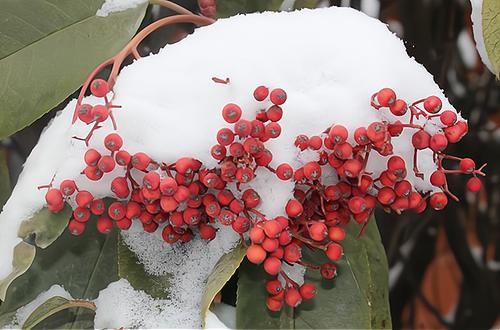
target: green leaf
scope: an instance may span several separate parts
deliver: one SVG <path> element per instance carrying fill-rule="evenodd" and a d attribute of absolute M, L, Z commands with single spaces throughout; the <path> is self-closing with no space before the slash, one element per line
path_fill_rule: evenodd
<path fill-rule="evenodd" d="M 94 16 L 104 0 L 49 0 L 43 1 L 21 0 L 2 0 L 0 4 L 0 103 L 2 107 L 0 114 L 0 139 L 4 138 L 28 125 L 57 105 L 80 86 L 91 71 L 99 64 L 119 51 L 134 34 L 142 21 L 147 6 L 147 2 L 122 12 L 113 13 L 106 17 Z"/>
<path fill-rule="evenodd" d="M 90 310 L 95 311 L 95 307 L 94 303 L 88 301 L 82 300 L 69 300 L 60 296 L 56 296 L 51 298 L 46 301 L 32 312 L 23 324 L 22 328 L 28 330 L 39 324 L 44 320 L 53 315 L 63 310 L 71 308 L 85 308 Z"/>
<path fill-rule="evenodd" d="M 306 282 L 311 282 L 317 285 L 317 296 L 312 300 L 304 302 L 297 308 L 293 312 L 286 310 L 280 314 L 267 311 L 265 305 L 266 292 L 264 286 L 266 276 L 259 266 L 246 264 L 240 271 L 240 279 L 238 283 L 237 328 L 288 328 L 309 329 L 326 328 L 324 329 L 343 328 L 376 329 L 391 328 L 388 297 L 388 268 L 385 254 L 374 218 L 372 217 L 364 235 L 360 239 L 356 238 L 361 227 L 352 221 L 346 228 L 347 235 L 343 243 L 345 256 L 337 263 L 338 269 L 338 277 L 332 281 L 322 280 L 318 271 L 307 270 L 305 278 Z M 323 252 L 303 249 L 303 258 L 305 262 L 317 264 L 321 264 L 328 261 Z"/>
<path fill-rule="evenodd" d="M 6 149 L 0 149 L 0 211 L 10 195 L 11 191 L 9 172 L 7 165 L 7 154 Z"/>
<path fill-rule="evenodd" d="M 35 255 L 36 251 L 33 244 L 44 249 L 51 244 L 59 237 L 66 227 L 69 221 L 71 214 L 71 209 L 68 205 L 63 210 L 56 214 L 52 213 L 45 208 L 36 213 L 32 218 L 21 223 L 18 233 L 18 236 L 28 243 L 20 244 L 16 247 L 19 251 L 15 250 L 13 259 L 14 269 L 6 278 L 0 280 L 0 300 L 5 300 L 7 289 L 14 279 L 21 275 L 30 267 Z"/>
<path fill-rule="evenodd" d="M 117 232 L 113 231 L 106 236 L 96 232 L 94 220 L 90 220 L 84 234 L 80 236 L 73 236 L 67 230 L 51 245 L 45 249 L 37 249 L 35 259 L 27 272 L 12 283 L 8 289 L 5 301 L 0 307 L 0 316 L 10 313 L 32 301 L 41 293 L 49 289 L 52 285 L 57 284 L 61 285 L 75 297 L 82 299 L 93 299 L 97 298 L 99 291 L 107 287 L 110 282 L 118 281 L 117 270 Z M 42 323 L 45 328 L 93 328 L 93 315 L 83 309 L 60 312 L 48 318 Z"/>
<path fill-rule="evenodd" d="M 496 0 L 483 0 L 482 7 L 482 30 L 486 51 L 498 79 L 500 79 L 500 1 Z"/>
<path fill-rule="evenodd" d="M 168 294 L 168 290 L 170 286 L 170 275 L 158 276 L 147 274 L 142 264 L 140 264 L 135 254 L 131 251 L 129 249 L 123 241 L 120 235 L 118 235 L 118 273 L 119 277 L 127 279 L 130 284 L 137 290 L 142 290 L 154 298 L 163 299 L 167 298 Z"/>
<path fill-rule="evenodd" d="M 45 248 L 52 244 L 62 233 L 67 226 L 71 216 L 72 210 L 67 204 L 64 209 L 57 213 L 52 213 L 46 208 L 43 209 L 36 213 L 31 219 L 23 221 L 20 226 L 18 232 L 18 236 L 26 240 L 33 241 L 39 248 Z"/>
<path fill-rule="evenodd" d="M 232 250 L 221 257 L 217 263 L 209 276 L 203 293 L 201 307 L 201 316 L 203 329 L 205 326 L 205 321 L 208 310 L 214 298 L 217 294 L 224 286 L 235 272 L 241 263 L 247 250 L 240 244 Z"/>
<path fill-rule="evenodd" d="M 34 246 L 23 241 L 18 244 L 14 249 L 13 267 L 13 271 L 5 278 L 0 281 L 0 299 L 4 301 L 8 289 L 11 284 L 15 279 L 23 274 L 28 270 L 32 263 L 35 257 L 36 251 Z"/>

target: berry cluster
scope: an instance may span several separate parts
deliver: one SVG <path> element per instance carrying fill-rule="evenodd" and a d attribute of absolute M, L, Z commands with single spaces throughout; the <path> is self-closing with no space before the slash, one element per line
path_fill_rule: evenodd
<path fill-rule="evenodd" d="M 318 136 L 298 135 L 294 142 L 300 152 L 308 151 L 317 152 L 317 160 L 308 162 L 298 169 L 285 162 L 274 168 L 270 165 L 274 154 L 266 147 L 266 142 L 279 137 L 282 129 L 279 122 L 283 116 L 283 105 L 287 99 L 286 91 L 278 88 L 272 90 L 260 85 L 254 92 L 254 97 L 265 109 L 258 109 L 251 120 L 242 118 L 243 112 L 238 104 L 230 103 L 222 108 L 222 118 L 232 126 L 222 128 L 217 132 L 215 145 L 210 149 L 211 155 L 219 163 L 213 168 L 208 168 L 201 162 L 193 158 L 183 157 L 170 164 L 154 160 L 143 152 L 132 154 L 123 149 L 123 139 L 116 133 L 107 134 L 103 142 L 106 154 L 91 148 L 85 152 L 83 173 L 90 181 L 98 181 L 106 174 L 120 167 L 124 175 L 115 177 L 109 187 L 114 199 L 110 202 L 94 198 L 91 192 L 80 190 L 73 180 L 63 180 L 58 189 L 50 185 L 45 197 L 50 211 L 59 212 L 64 206 L 64 202 L 70 200 L 76 204 L 68 229 L 75 235 L 82 234 L 92 214 L 98 217 L 96 224 L 98 231 L 107 233 L 115 226 L 122 230 L 128 229 L 134 221 L 140 222 L 146 232 L 154 232 L 161 227 L 163 240 L 169 244 L 189 242 L 196 234 L 203 240 L 215 239 L 218 226 L 231 226 L 247 249 L 246 256 L 250 262 L 262 265 L 271 278 L 265 286 L 269 296 L 266 303 L 270 310 L 279 311 L 285 303 L 295 308 L 304 299 L 312 299 L 315 294 L 315 285 L 310 283 L 299 285 L 282 270 L 282 263 L 297 264 L 319 271 L 324 279 L 333 279 L 336 275 L 336 263 L 343 255 L 342 242 L 346 234 L 344 228 L 351 219 L 362 225 L 361 236 L 377 203 L 387 210 L 399 213 L 406 210 L 421 212 L 429 205 L 439 211 L 448 204 L 448 196 L 457 199 L 448 189 L 446 174 L 461 173 L 472 175 L 467 184 L 468 191 L 478 191 L 482 185 L 477 175 L 484 175 L 481 167 L 477 169 L 472 159 L 447 156 L 443 151 L 449 143 L 457 143 L 467 132 L 467 122 L 458 121 L 454 111 L 441 111 L 441 100 L 434 96 L 415 102 L 409 106 L 387 87 L 372 95 L 371 104 L 377 111 L 389 111 L 400 118 L 410 112 L 409 122 L 383 120 L 355 129 L 351 136 L 344 125 L 335 124 Z M 257 167 L 265 168 L 284 181 L 294 180 L 295 186 L 293 197 L 283 207 L 283 215 L 270 219 L 258 210 L 261 199 L 257 190 L 241 187 L 255 179 Z M 412 169 L 417 177 L 423 177 L 417 166 L 417 152 L 426 149 L 432 150 L 437 169 L 429 179 L 438 191 L 424 194 L 417 192 L 407 178 L 408 166 L 403 158 L 393 154 L 393 140 L 405 129 L 413 130 L 412 143 L 414 150 Z M 78 138 L 88 143 L 93 131 L 104 121 L 110 118 L 116 128 L 112 112 L 113 106 L 106 97 L 110 91 L 105 80 L 95 79 L 91 85 L 91 91 L 95 96 L 104 98 L 105 104 L 92 106 L 84 104 L 77 107 L 78 119 L 93 127 L 86 138 Z M 369 155 L 374 152 L 387 157 L 386 169 L 377 177 L 366 170 Z M 321 265 L 310 264 L 302 261 L 302 251 L 304 247 L 324 252 L 330 261 Z M 459 169 L 452 170 L 442 167 L 445 160 L 459 161 Z M 325 182 L 323 172 L 336 173 L 336 183 Z M 424 128 L 429 124 L 441 127 L 432 136 Z M 425 118 L 425 125 L 413 123 L 418 118 Z"/>

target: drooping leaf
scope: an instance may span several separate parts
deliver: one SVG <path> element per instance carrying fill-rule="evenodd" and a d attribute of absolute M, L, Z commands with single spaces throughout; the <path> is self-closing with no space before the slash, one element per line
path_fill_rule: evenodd
<path fill-rule="evenodd" d="M 135 254 L 131 251 L 130 251 L 119 235 L 118 240 L 118 274 L 120 278 L 125 278 L 137 290 L 142 290 L 150 295 L 154 298 L 163 299 L 167 298 L 168 294 L 168 289 L 170 285 L 169 279 L 171 277 L 167 275 L 161 276 L 156 276 L 147 274 L 142 264 L 140 264 Z"/>
<path fill-rule="evenodd" d="M 245 255 L 246 249 L 240 244 L 231 251 L 222 256 L 217 263 L 209 276 L 203 293 L 201 307 L 201 312 L 202 326 L 205 327 L 205 321 L 208 310 L 214 298 L 217 294 L 224 286 L 235 272 L 241 263 Z"/>
<path fill-rule="evenodd" d="M 13 271 L 5 278 L 0 282 L 0 299 L 4 301 L 8 289 L 11 284 L 15 279 L 23 274 L 28 270 L 32 263 L 35 257 L 36 251 L 34 246 L 23 241 L 18 244 L 14 249 L 13 267 Z"/>
<path fill-rule="evenodd" d="M 105 0 L 50 0 L 42 1 L 20 0 L 2 0 L 0 4 L 0 103 L 2 107 L 0 114 L 0 139 L 5 137 L 28 125 L 61 102 L 81 85 L 87 76 L 97 65 L 118 52 L 135 33 L 144 15 L 148 3 L 120 12 L 113 13 L 106 17 L 98 17 L 94 15 Z"/>
<path fill-rule="evenodd" d="M 100 291 L 110 283 L 118 280 L 116 256 L 117 238 L 117 231 L 112 231 L 108 236 L 97 233 L 94 222 L 89 222 L 84 234 L 76 237 L 66 231 L 51 245 L 45 249 L 37 249 L 35 259 L 27 272 L 12 283 L 8 289 L 5 301 L 0 307 L 0 316 L 10 313 L 32 301 L 42 292 L 47 291 L 53 284 L 58 284 L 65 288 L 74 297 L 81 299 L 95 299 Z M 93 327 L 93 316 L 83 309 L 77 309 L 60 312 L 48 318 L 41 323 L 46 328 L 89 328 Z"/>
<path fill-rule="evenodd" d="M 322 280 L 318 271 L 307 270 L 305 278 L 306 282 L 311 282 L 317 285 L 317 295 L 313 300 L 304 302 L 292 312 L 287 309 L 280 314 L 267 311 L 265 304 L 266 294 L 264 286 L 266 276 L 259 266 L 250 265 L 246 263 L 240 270 L 240 278 L 238 283 L 237 328 L 269 328 L 274 327 L 283 328 L 312 329 L 323 328 L 327 329 L 340 328 L 378 329 L 391 327 L 388 298 L 388 269 L 385 254 L 374 218 L 372 217 L 364 235 L 360 239 L 356 238 L 360 229 L 359 225 L 352 223 L 346 227 L 347 235 L 343 243 L 345 255 L 338 264 L 338 277 L 333 281 Z M 320 250 L 313 252 L 303 248 L 303 257 L 305 262 L 320 264 L 329 261 Z"/>
<path fill-rule="evenodd" d="M 41 323 L 42 321 L 55 314 L 66 309 L 73 308 L 85 308 L 90 310 L 95 311 L 95 304 L 89 301 L 83 300 L 69 300 L 60 296 L 56 296 L 49 299 L 42 304 L 33 311 L 28 317 L 22 326 L 22 328 L 28 330 Z"/>
<path fill-rule="evenodd" d="M 482 7 L 482 30 L 486 51 L 498 79 L 500 79 L 500 1 L 496 0 L 483 0 Z"/>
<path fill-rule="evenodd" d="M 7 154 L 5 149 L 0 149 L 0 211 L 10 195 L 11 191 L 9 172 L 7 165 Z"/>

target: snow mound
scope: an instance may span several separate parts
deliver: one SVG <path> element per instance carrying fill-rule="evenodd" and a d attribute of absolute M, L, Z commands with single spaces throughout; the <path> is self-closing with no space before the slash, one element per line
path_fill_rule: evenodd
<path fill-rule="evenodd" d="M 228 102 L 238 103 L 243 110 L 243 118 L 250 119 L 259 108 L 270 105 L 257 103 L 252 96 L 255 87 L 264 84 L 271 88 L 284 88 L 288 95 L 280 125 L 283 129 L 280 137 L 265 144 L 273 154 L 272 167 L 284 162 L 300 165 L 311 156 L 304 153 L 298 160 L 298 151 L 293 143 L 298 134 L 317 135 L 333 124 L 344 124 L 350 131 L 385 118 L 394 119 L 390 113 L 375 110 L 370 107 L 370 95 L 384 87 L 393 87 L 399 98 L 411 102 L 434 94 L 443 100 L 443 110 L 453 109 L 426 69 L 408 56 L 401 40 L 391 33 L 383 23 L 355 10 L 344 8 L 324 8 L 286 13 L 267 13 L 234 16 L 199 29 L 180 43 L 167 46 L 158 54 L 144 58 L 123 69 L 114 88 L 115 94 L 113 103 L 123 107 L 114 111 L 119 131 L 124 141 L 123 148 L 131 153 L 143 151 L 156 160 L 170 163 L 182 156 L 193 156 L 210 168 L 216 164 L 209 152 L 218 130 L 226 125 L 221 118 L 221 108 Z M 21 238 L 16 237 L 19 224 L 44 206 L 44 191 L 37 191 L 36 186 L 49 183 L 55 172 L 54 182 L 56 186 L 64 179 L 75 179 L 80 188 L 92 191 L 97 198 L 105 196 L 111 180 L 124 172 L 119 168 L 105 175 L 100 186 L 90 182 L 80 173 L 83 168 L 84 143 L 71 138 L 86 135 L 90 127 L 79 122 L 72 126 L 70 122 L 76 102 L 71 102 L 48 126 L 27 161 L 17 184 L 0 217 L 0 279 L 12 272 L 12 251 Z M 193 284 L 187 279 L 195 275 L 198 286 L 220 255 L 234 244 L 233 237 L 221 230 L 216 240 L 207 244 L 220 245 L 197 263 L 187 258 L 192 253 L 187 249 L 203 249 L 206 243 L 195 241 L 183 247 L 173 248 L 162 243 L 158 236 L 132 230 L 124 235 L 127 243 L 152 275 L 173 271 L 184 275 L 175 286 L 180 297 L 187 297 Z M 270 216 L 282 214 L 285 200 L 290 196 L 294 185 L 284 183 L 274 176 L 259 173 L 252 185 L 264 198 L 259 210 Z M 432 190 L 427 178 L 435 168 L 430 151 L 419 152 L 419 168 L 426 176 L 426 181 L 416 178 L 411 171 L 407 178 L 421 191 Z M 412 162 L 413 148 L 410 144 L 411 130 L 393 140 L 395 153 Z M 94 135 L 89 146 L 104 152 L 103 138 L 113 130 L 108 120 Z M 378 175 L 386 163 L 386 158 L 373 155 L 369 160 L 366 170 Z M 157 322 L 181 322 L 182 313 L 160 310 Z M 212 77 L 231 78 L 228 85 L 213 83 Z M 198 300 L 183 301 L 180 307 L 197 306 Z M 427 125 L 426 129 L 436 131 L 438 126 Z M 94 104 L 96 100 L 88 97 L 84 102 Z"/>
<path fill-rule="evenodd" d="M 11 324 L 6 328 L 20 328 L 31 314 L 32 312 L 49 299 L 58 296 L 71 300 L 74 298 L 64 288 L 58 285 L 53 285 L 46 291 L 41 293 L 32 301 L 28 304 L 18 309 Z"/>
<path fill-rule="evenodd" d="M 106 0 L 103 4 L 100 9 L 97 9 L 96 16 L 105 17 L 114 12 L 119 12 L 124 11 L 131 8 L 134 8 L 142 4 L 147 2 L 147 0 Z"/>

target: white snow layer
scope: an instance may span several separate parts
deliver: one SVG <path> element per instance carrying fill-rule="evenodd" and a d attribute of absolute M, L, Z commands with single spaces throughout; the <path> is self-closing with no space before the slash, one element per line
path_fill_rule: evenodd
<path fill-rule="evenodd" d="M 58 285 L 53 285 L 46 291 L 41 293 L 32 301 L 26 305 L 18 309 L 11 324 L 5 328 L 20 328 L 34 310 L 44 303 L 49 299 L 53 297 L 59 296 L 70 300 L 74 298 L 62 287 Z"/>
<path fill-rule="evenodd" d="M 114 12 L 119 12 L 124 11 L 131 8 L 134 8 L 143 3 L 147 2 L 147 0 L 106 0 L 103 4 L 100 9 L 97 9 L 96 16 L 105 17 Z"/>
<path fill-rule="evenodd" d="M 485 46 L 484 41 L 482 27 L 482 6 L 483 0 L 470 0 L 472 9 L 471 16 L 473 31 L 474 38 L 478 52 L 482 61 L 491 73 L 496 74 L 488 56 Z"/>
<path fill-rule="evenodd" d="M 120 133 L 124 140 L 124 149 L 132 153 L 143 151 L 156 160 L 170 163 L 182 156 L 196 157 L 210 167 L 216 164 L 208 152 L 215 142 L 216 131 L 226 125 L 221 116 L 221 109 L 226 103 L 235 102 L 242 106 L 244 119 L 252 119 L 256 110 L 270 105 L 256 102 L 252 96 L 255 87 L 264 84 L 271 88 L 282 87 L 289 95 L 284 107 L 281 137 L 265 143 L 274 155 L 272 167 L 284 162 L 299 164 L 306 159 L 297 159 L 297 150 L 293 143 L 297 134 L 317 135 L 333 124 L 344 124 L 351 132 L 356 128 L 384 118 L 392 118 L 388 111 L 376 111 L 369 106 L 370 95 L 384 87 L 392 87 L 399 97 L 411 102 L 433 94 L 443 99 L 443 110 L 453 108 L 423 66 L 409 57 L 401 40 L 391 33 L 384 24 L 356 10 L 332 7 L 312 10 L 242 15 L 220 20 L 210 26 L 200 28 L 181 42 L 167 46 L 158 54 L 144 58 L 123 69 L 114 88 L 115 94 L 114 103 L 123 107 L 114 111 Z M 55 172 L 54 182 L 56 186 L 64 179 L 74 178 L 80 187 L 92 191 L 96 197 L 105 196 L 112 178 L 124 172 L 118 167 L 102 179 L 105 184 L 96 185 L 82 176 L 84 144 L 70 137 L 85 136 L 90 128 L 80 122 L 70 125 L 75 103 L 71 102 L 49 125 L 28 158 L 17 184 L 0 217 L 0 279 L 12 272 L 12 251 L 18 242 L 17 231 L 20 223 L 44 206 L 44 191 L 36 190 L 37 186 L 49 183 Z M 221 245 L 197 264 L 184 257 L 193 254 L 188 248 L 199 248 L 207 244 L 197 241 L 179 248 L 167 247 L 157 236 L 133 231 L 125 235 L 127 244 L 134 250 L 149 272 L 159 274 L 171 271 L 186 272 L 186 278 L 200 275 L 196 280 L 199 285 L 219 256 L 235 242 L 220 231 L 216 240 L 208 244 Z M 293 185 L 285 183 L 273 176 L 259 172 L 255 183 L 263 199 L 260 210 L 270 216 L 283 213 L 284 201 L 290 196 Z M 408 177 L 420 191 L 432 189 L 427 178 L 434 168 L 431 152 L 420 152 L 419 167 L 426 175 L 426 181 L 419 180 L 409 170 Z M 410 144 L 411 130 L 394 140 L 394 151 L 411 164 L 413 149 Z M 90 146 L 104 152 L 102 139 L 113 129 L 109 121 L 93 135 Z M 386 158 L 371 154 L 367 170 L 377 175 L 386 166 Z M 158 324 L 182 318 L 181 312 L 157 314 Z M 232 81 L 227 85 L 217 84 L 210 80 L 213 76 Z M 193 286 L 187 281 L 178 285 L 179 294 Z M 179 302 L 193 307 L 200 301 Z M 193 266 L 179 268 L 180 260 Z M 87 98 L 86 103 L 99 102 L 94 98 Z"/>

